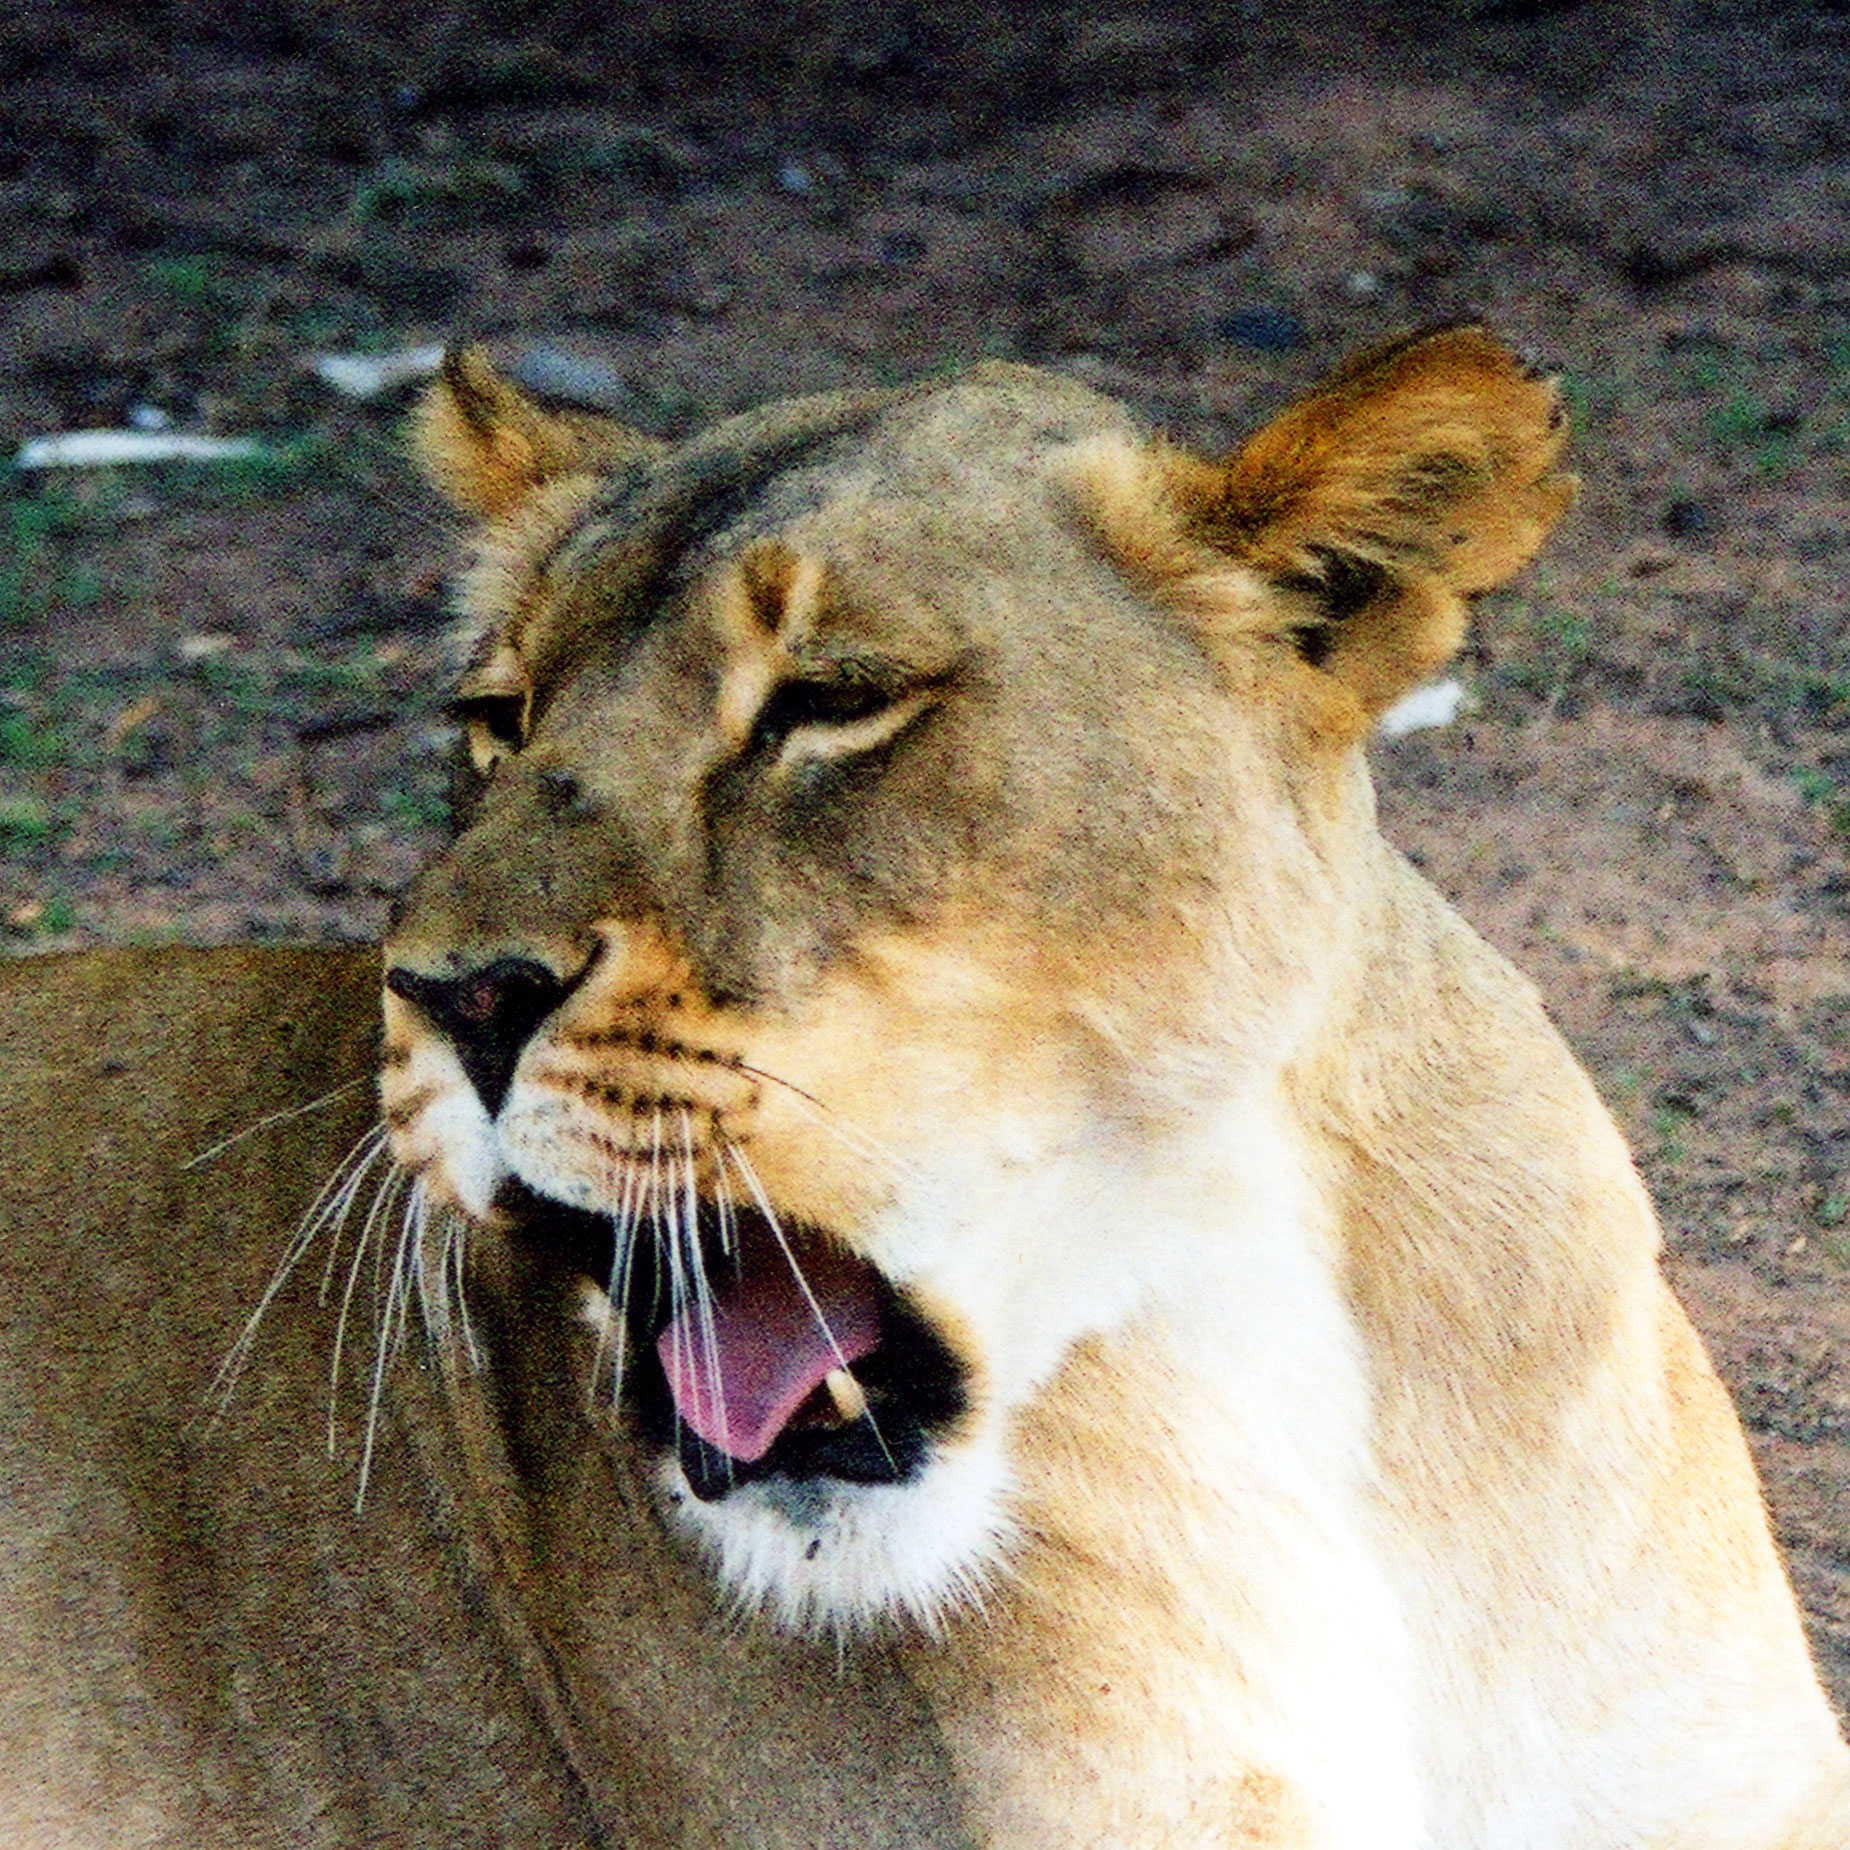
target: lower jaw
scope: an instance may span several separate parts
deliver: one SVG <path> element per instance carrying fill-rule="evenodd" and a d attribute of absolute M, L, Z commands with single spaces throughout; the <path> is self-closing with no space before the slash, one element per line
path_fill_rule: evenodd
<path fill-rule="evenodd" d="M 679 1460 L 689 1489 L 701 1502 L 720 1503 L 746 1484 L 760 1487 L 782 1504 L 807 1509 L 853 1491 L 910 1482 L 923 1472 L 938 1441 L 963 1421 L 969 1407 L 965 1370 L 929 1321 L 876 1273 L 874 1282 L 881 1301 L 881 1341 L 851 1371 L 869 1406 L 860 1418 L 786 1428 L 761 1458 L 748 1462 L 732 1458 L 698 1438 L 680 1421 L 656 1349 L 653 1319 L 632 1315 L 626 1344 L 630 1367 L 622 1395 L 644 1440 Z M 639 1226 L 629 1255 L 617 1254 L 614 1218 L 553 1203 L 516 1183 L 502 1192 L 511 1236 L 548 1266 L 586 1279 L 634 1306 L 660 1307 L 669 1296 L 655 1274 L 664 1236 Z M 779 1234 L 798 1251 L 824 1236 L 799 1229 Z M 740 1225 L 752 1217 L 734 1213 L 735 1238 Z"/>
<path fill-rule="evenodd" d="M 850 1509 L 854 1499 L 869 1488 L 834 1477 L 796 1477 L 769 1470 L 738 1481 L 720 1495 L 702 1495 L 689 1481 L 684 1462 L 670 1454 L 662 1459 L 661 1473 L 676 1507 L 719 1526 L 749 1509 L 756 1515 L 769 1511 L 813 1547 L 818 1534 Z"/>
<path fill-rule="evenodd" d="M 811 1428 L 785 1433 L 764 1457 L 750 1462 L 733 1458 L 674 1421 L 673 1446 L 691 1492 L 703 1502 L 716 1502 L 747 1483 L 865 1486 L 903 1482 L 919 1474 L 929 1450 L 929 1439 L 915 1417 L 890 1410 L 882 1416 L 869 1415 L 827 1428 Z M 659 1413 L 647 1423 L 659 1433 L 664 1420 Z"/>
<path fill-rule="evenodd" d="M 711 1504 L 691 1497 L 674 1456 L 661 1458 L 656 1477 L 669 1523 L 703 1556 L 727 1602 L 798 1636 L 920 1641 L 940 1636 L 959 1613 L 979 1611 L 1000 1564 L 1017 1543 L 1008 1515 L 1008 1472 L 995 1451 L 963 1445 L 934 1450 L 919 1478 L 904 1484 L 862 1487 L 836 1479 L 762 1478 Z"/>

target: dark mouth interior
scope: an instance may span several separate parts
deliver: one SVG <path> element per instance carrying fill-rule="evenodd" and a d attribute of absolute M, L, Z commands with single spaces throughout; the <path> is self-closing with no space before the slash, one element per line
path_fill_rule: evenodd
<path fill-rule="evenodd" d="M 875 1485 L 904 1482 L 922 1470 L 934 1441 L 959 1418 L 967 1402 L 962 1368 L 928 1321 L 876 1271 L 848 1257 L 813 1229 L 785 1226 L 775 1232 L 761 1214 L 735 1209 L 728 1219 L 731 1253 L 726 1252 L 718 1215 L 704 1204 L 699 1211 L 699 1245 L 710 1292 L 721 1301 L 733 1290 L 743 1253 L 756 1253 L 767 1270 L 789 1274 L 785 1248 L 807 1272 L 857 1270 L 856 1289 L 871 1293 L 877 1325 L 869 1349 L 853 1358 L 849 1370 L 867 1409 L 847 1419 L 821 1384 L 805 1394 L 758 1457 L 743 1458 L 702 1436 L 679 1408 L 657 1343 L 679 1309 L 671 1283 L 669 1234 L 644 1220 L 626 1255 L 618 1253 L 614 1220 L 523 1193 L 516 1205 L 521 1239 L 547 1262 L 596 1280 L 624 1312 L 628 1328 L 628 1370 L 622 1393 L 646 1441 L 676 1452 L 691 1489 L 701 1500 L 715 1501 L 741 1485 L 773 1478 Z"/>

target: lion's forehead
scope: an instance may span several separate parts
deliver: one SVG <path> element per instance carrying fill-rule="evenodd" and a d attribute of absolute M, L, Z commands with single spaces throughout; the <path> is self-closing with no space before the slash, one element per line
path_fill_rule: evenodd
<path fill-rule="evenodd" d="M 780 534 L 826 552 L 872 590 L 910 585 L 928 596 L 888 615 L 954 614 L 944 579 L 965 572 L 1035 574 L 1037 544 L 1055 549 L 1067 538 L 1061 452 L 1089 438 L 1136 442 L 1140 433 L 1123 410 L 1068 381 L 1015 368 L 997 368 L 947 387 L 879 395 L 833 395 L 793 401 L 730 420 L 648 462 L 631 464 L 581 487 L 570 515 L 537 539 L 505 586 L 522 618 L 522 645 L 542 672 L 587 621 L 655 615 L 715 563 L 758 539 Z M 547 591 L 537 608 L 530 594 L 537 584 Z"/>
<path fill-rule="evenodd" d="M 1035 931 L 1080 930 L 1172 909 L 1165 893 L 1209 880 L 1225 761 L 1220 683 L 1184 623 L 1132 589 L 1072 505 L 1073 483 L 1061 457 L 1078 443 L 1137 440 L 1127 414 L 1066 381 L 1000 368 L 971 383 L 887 397 L 805 401 L 736 423 L 582 490 L 572 519 L 502 590 L 518 620 L 508 627 L 532 685 L 532 737 L 487 790 L 479 825 L 451 853 L 470 911 L 509 891 L 508 857 L 536 868 L 522 904 L 548 911 L 542 888 L 592 913 L 603 890 L 671 921 L 714 980 L 761 992 L 785 971 L 826 964 L 869 931 L 940 915 L 946 903 L 989 905 Z M 866 753 L 782 757 L 751 742 L 776 687 L 822 666 L 889 678 L 902 700 L 920 690 L 918 715 Z M 774 541 L 782 558 L 807 562 L 776 595 L 809 602 L 769 624 L 728 615 L 744 560 Z M 559 918 L 567 934 L 591 920 Z"/>

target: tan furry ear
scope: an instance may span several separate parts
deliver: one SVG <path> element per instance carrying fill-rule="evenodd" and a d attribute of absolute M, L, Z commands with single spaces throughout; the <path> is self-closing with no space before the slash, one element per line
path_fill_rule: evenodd
<path fill-rule="evenodd" d="M 1287 629 L 1307 658 L 1347 681 L 1371 715 L 1443 664 L 1463 640 L 1466 597 L 1504 581 L 1527 561 L 1575 496 L 1575 479 L 1556 470 L 1566 441 L 1566 420 L 1554 382 L 1531 370 L 1482 326 L 1460 326 L 1406 340 L 1363 355 L 1255 435 L 1224 463 L 1172 457 L 1164 487 L 1190 538 L 1237 559 L 1287 591 L 1303 595 Z"/>
<path fill-rule="evenodd" d="M 413 416 L 411 435 L 414 454 L 427 477 L 455 506 L 475 515 L 493 516 L 503 512 L 533 490 L 571 471 L 635 460 L 659 446 L 611 419 L 593 414 L 543 409 L 498 374 L 480 347 L 452 348 Z"/>

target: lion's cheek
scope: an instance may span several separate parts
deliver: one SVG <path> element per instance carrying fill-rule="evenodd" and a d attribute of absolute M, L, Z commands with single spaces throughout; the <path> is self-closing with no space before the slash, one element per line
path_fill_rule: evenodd
<path fill-rule="evenodd" d="M 514 1085 L 494 1130 L 505 1174 L 512 1174 L 534 1194 L 582 1212 L 618 1217 L 635 1207 L 657 1185 L 685 1186 L 685 1165 L 692 1161 L 699 1176 L 711 1172 L 711 1151 L 703 1144 L 696 1150 L 687 1127 L 639 1117 L 632 1111 L 602 1108 L 586 1096 L 566 1096 L 521 1077 Z"/>

